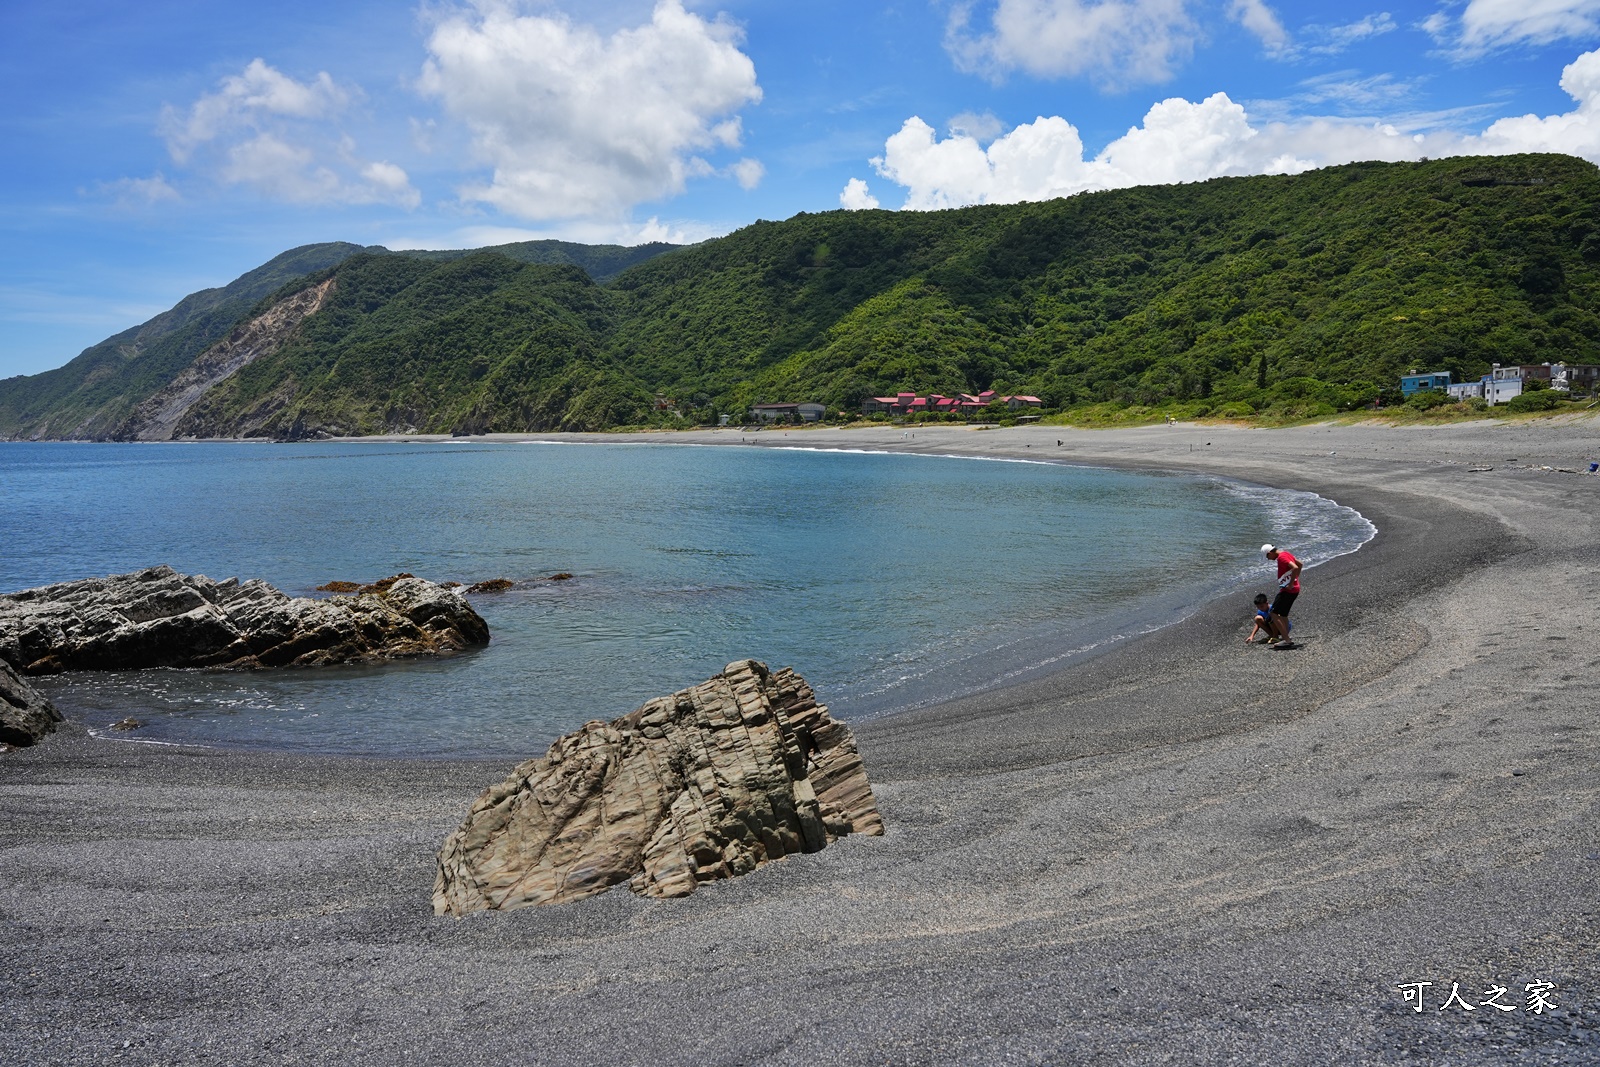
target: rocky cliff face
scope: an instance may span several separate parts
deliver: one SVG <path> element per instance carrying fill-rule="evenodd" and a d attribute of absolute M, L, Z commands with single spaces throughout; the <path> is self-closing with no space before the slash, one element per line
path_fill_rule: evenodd
<path fill-rule="evenodd" d="M 5 746 L 25 747 L 36 743 L 55 730 L 62 717 L 52 703 L 20 677 L 5 660 L 0 659 L 0 750 Z"/>
<path fill-rule="evenodd" d="M 489 642 L 488 627 L 457 592 L 411 576 L 397 578 L 382 591 L 322 600 L 291 598 L 261 580 L 216 582 L 161 566 L 129 574 L 71 582 L 0 596 L 0 657 L 25 675 L 69 670 L 215 666 L 249 668 L 363 662 L 452 653 Z"/>
<path fill-rule="evenodd" d="M 262 356 L 275 352 L 294 332 L 303 320 L 321 308 L 335 285 L 333 277 L 280 301 L 260 316 L 235 328 L 226 338 L 207 349 L 167 385 L 140 404 L 112 436 L 120 440 L 170 440 L 179 436 L 209 436 L 214 430 L 190 412 L 210 390 Z"/>
<path fill-rule="evenodd" d="M 704 683 L 649 702 L 613 723 L 592 722 L 555 743 L 543 758 L 527 761 L 477 799 L 468 817 L 439 851 L 433 900 L 436 913 L 453 915 L 577 900 L 626 881 L 635 893 L 659 897 L 687 896 L 702 882 L 740 875 L 786 855 L 817 851 L 850 832 L 881 836 L 884 827 L 849 728 L 831 717 L 802 678 L 787 668 L 773 673 L 757 660 L 735 662 Z"/>

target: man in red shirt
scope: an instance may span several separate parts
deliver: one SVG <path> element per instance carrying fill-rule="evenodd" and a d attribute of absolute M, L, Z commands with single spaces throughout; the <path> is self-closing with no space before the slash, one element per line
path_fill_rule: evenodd
<path fill-rule="evenodd" d="M 1300 591 L 1299 576 L 1303 566 L 1291 553 L 1281 550 L 1269 543 L 1262 546 L 1261 551 L 1267 559 L 1276 561 L 1279 590 L 1271 606 L 1270 622 L 1274 639 L 1271 647 L 1278 649 L 1295 647 L 1289 636 L 1286 620 L 1292 605 Z"/>

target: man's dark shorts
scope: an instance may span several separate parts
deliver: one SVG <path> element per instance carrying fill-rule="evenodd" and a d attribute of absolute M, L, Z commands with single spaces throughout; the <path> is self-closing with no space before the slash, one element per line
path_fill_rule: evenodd
<path fill-rule="evenodd" d="M 1293 603 L 1299 594 L 1285 589 L 1278 592 L 1271 606 L 1271 613 L 1286 617 L 1288 616 Z"/>

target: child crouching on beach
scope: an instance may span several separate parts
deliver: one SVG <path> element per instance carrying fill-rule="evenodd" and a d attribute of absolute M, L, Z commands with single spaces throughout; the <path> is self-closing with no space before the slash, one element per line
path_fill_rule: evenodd
<path fill-rule="evenodd" d="M 1266 594 L 1257 594 L 1253 601 L 1255 612 L 1252 618 L 1253 625 L 1246 643 L 1254 643 L 1257 633 L 1264 633 L 1263 641 L 1271 641 L 1273 634 L 1270 619 L 1271 612 L 1270 601 Z M 1292 622 L 1285 616 L 1284 621 L 1286 633 L 1292 631 Z"/>

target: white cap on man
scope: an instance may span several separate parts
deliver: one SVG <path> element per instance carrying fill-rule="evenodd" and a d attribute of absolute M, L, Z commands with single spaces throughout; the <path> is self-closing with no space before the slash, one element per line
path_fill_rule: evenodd
<path fill-rule="evenodd" d="M 1275 545 L 1268 543 L 1262 546 L 1260 550 L 1263 556 L 1270 557 L 1276 550 Z"/>

